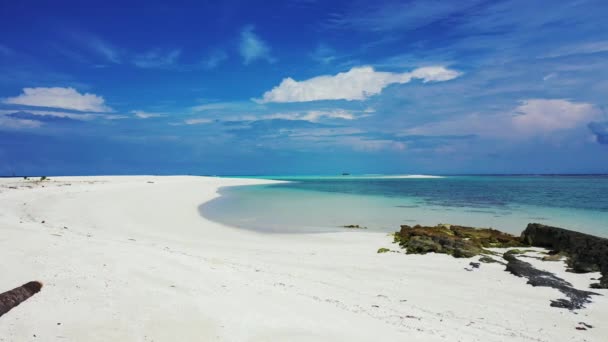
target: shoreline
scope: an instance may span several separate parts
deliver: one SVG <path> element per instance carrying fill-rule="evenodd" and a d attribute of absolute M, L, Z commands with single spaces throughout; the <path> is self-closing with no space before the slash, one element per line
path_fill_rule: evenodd
<path fill-rule="evenodd" d="M 340 186 L 341 181 L 322 179 L 309 179 L 304 181 L 268 186 L 239 187 L 222 189 L 221 196 L 201 205 L 201 214 L 214 221 L 227 225 L 249 230 L 273 233 L 331 232 L 340 230 L 343 225 L 357 224 L 366 227 L 370 230 L 391 233 L 398 229 L 401 224 L 430 226 L 442 223 L 452 223 L 474 227 L 490 227 L 517 235 L 531 222 L 538 222 L 547 225 L 565 228 L 608 238 L 608 231 L 604 223 L 608 221 L 608 212 L 602 209 L 592 208 L 552 206 L 543 203 L 529 204 L 508 201 L 500 204 L 465 204 L 449 198 L 438 196 L 427 198 L 421 193 L 414 195 L 406 193 L 394 195 L 379 192 L 382 188 L 360 186 L 355 182 L 347 182 L 342 191 L 332 191 L 331 186 Z M 443 186 L 439 179 L 429 190 Z M 394 186 L 407 186 L 407 183 L 396 182 Z M 274 210 L 265 210 L 269 205 Z"/>
<path fill-rule="evenodd" d="M 592 303 L 577 314 L 548 306 L 549 300 L 560 296 L 558 291 L 533 287 L 504 271 L 504 267 L 488 264 L 472 272 L 463 269 L 474 259 L 455 259 L 445 255 L 406 255 L 399 253 L 376 254 L 377 248 L 392 247 L 392 239 L 381 232 L 330 232 L 322 234 L 267 234 L 221 225 L 199 215 L 198 206 L 218 196 L 219 187 L 264 183 L 261 179 L 225 178 L 186 176 L 105 176 L 101 177 L 52 177 L 49 182 L 22 189 L 23 179 L 0 179 L 1 231 L 0 247 L 4 256 L 0 269 L 0 293 L 31 280 L 41 280 L 45 285 L 41 292 L 0 318 L 0 341 L 57 340 L 233 340 L 266 341 L 350 340 L 359 341 L 408 339 L 426 341 L 481 340 L 600 341 L 608 332 L 602 318 L 608 316 L 608 290 L 599 290 Z M 576 285 L 584 285 L 597 274 L 567 274 L 563 263 L 550 263 L 551 271 Z M 594 327 L 585 331 L 575 329 L 581 321 Z"/>

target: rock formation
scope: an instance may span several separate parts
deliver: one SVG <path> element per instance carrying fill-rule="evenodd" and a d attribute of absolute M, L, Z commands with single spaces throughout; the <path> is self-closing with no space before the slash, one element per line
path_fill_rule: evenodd
<path fill-rule="evenodd" d="M 591 285 L 595 288 L 608 288 L 608 239 L 598 237 L 557 227 L 553 227 L 535 223 L 530 223 L 524 231 L 521 236 L 522 241 L 532 246 L 548 248 L 557 253 L 565 254 L 568 257 L 567 262 L 572 271 L 577 273 L 596 272 L 598 271 L 603 273 L 599 283 Z"/>
<path fill-rule="evenodd" d="M 424 254 L 430 252 L 442 253 L 451 255 L 455 257 L 472 257 L 487 252 L 484 248 L 491 247 L 518 247 L 524 245 L 518 237 L 490 228 L 476 228 L 444 224 L 432 227 L 416 225 L 412 227 L 407 225 L 402 225 L 400 231 L 395 234 L 395 240 L 401 247 L 406 248 L 408 254 Z"/>

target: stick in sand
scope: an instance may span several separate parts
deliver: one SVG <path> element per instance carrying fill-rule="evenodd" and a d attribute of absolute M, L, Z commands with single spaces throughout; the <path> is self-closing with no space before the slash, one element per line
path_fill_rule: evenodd
<path fill-rule="evenodd" d="M 42 287 L 42 283 L 37 281 L 32 281 L 9 291 L 0 294 L 0 316 L 2 316 L 13 308 L 19 305 L 19 304 L 40 291 Z"/>

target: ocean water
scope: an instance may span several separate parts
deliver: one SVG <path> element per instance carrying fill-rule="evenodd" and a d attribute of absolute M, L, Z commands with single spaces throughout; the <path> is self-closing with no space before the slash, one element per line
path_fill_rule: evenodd
<path fill-rule="evenodd" d="M 288 181 L 280 184 L 256 186 L 228 187 L 219 190 L 222 196 L 199 207 L 202 215 L 214 221 L 242 228 L 277 233 L 326 232 L 344 230 L 341 226 L 355 224 L 366 227 L 370 230 L 392 232 L 398 230 L 401 224 L 420 224 L 431 225 L 446 223 L 494 228 L 518 234 L 531 222 L 536 222 L 608 237 L 608 176 L 447 176 L 441 177 L 419 176 L 391 176 L 370 175 L 366 176 L 355 176 L 259 177 Z"/>

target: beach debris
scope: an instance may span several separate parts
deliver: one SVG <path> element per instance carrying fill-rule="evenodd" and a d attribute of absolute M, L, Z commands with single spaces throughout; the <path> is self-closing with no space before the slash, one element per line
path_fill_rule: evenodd
<path fill-rule="evenodd" d="M 533 286 L 548 287 L 556 289 L 563 293 L 567 298 L 552 300 L 550 305 L 553 307 L 564 308 L 571 310 L 580 309 L 584 308 L 585 304 L 590 303 L 590 296 L 600 294 L 592 292 L 581 290 L 574 288 L 571 283 L 547 271 L 537 269 L 530 264 L 526 262 L 519 260 L 515 255 L 506 253 L 503 256 L 507 262 L 506 270 L 518 277 L 523 277 L 528 279 L 527 283 Z"/>
<path fill-rule="evenodd" d="M 474 269 L 479 269 L 480 265 L 480 263 L 476 262 L 470 262 L 469 264 L 470 268 L 468 267 L 463 268 L 465 269 L 465 270 L 470 272 L 476 270 Z"/>
<path fill-rule="evenodd" d="M 593 326 L 583 322 L 579 322 L 579 325 L 581 325 L 585 327 L 585 328 L 589 328 L 589 329 L 593 328 Z"/>
<path fill-rule="evenodd" d="M 440 224 L 436 226 L 417 226 L 402 225 L 400 231 L 394 234 L 394 242 L 398 243 L 401 247 L 406 248 L 406 254 L 425 254 L 431 252 L 447 254 L 458 258 L 463 257 L 468 258 L 482 254 L 491 254 L 491 252 L 483 248 L 496 247 L 521 247 L 526 245 L 518 237 L 490 228 L 477 228 L 445 224 Z"/>
<path fill-rule="evenodd" d="M 567 263 L 573 273 L 601 272 L 602 276 L 597 283 L 591 285 L 592 288 L 608 288 L 608 239 L 565 229 L 536 223 L 530 223 L 523 232 L 521 237 L 522 241 L 532 246 L 548 248 L 554 251 L 554 255 L 561 253 L 567 257 Z"/>
<path fill-rule="evenodd" d="M 21 303 L 40 291 L 43 286 L 41 282 L 35 281 L 31 281 L 27 283 L 9 291 L 0 294 L 0 316 L 5 314 L 12 309 L 17 306 Z"/>
<path fill-rule="evenodd" d="M 351 225 L 346 225 L 342 226 L 343 228 L 356 229 L 367 229 L 367 227 L 361 226 L 357 224 L 349 224 Z"/>

